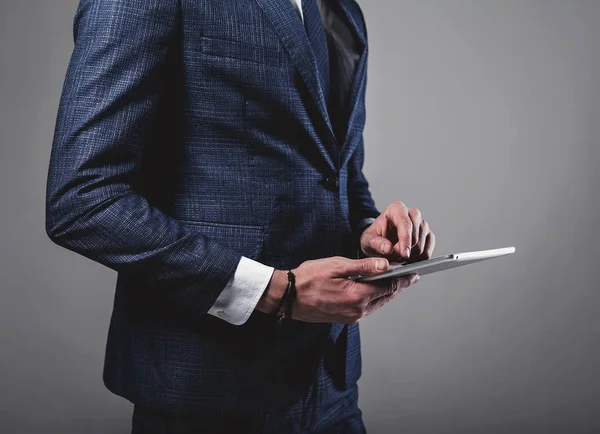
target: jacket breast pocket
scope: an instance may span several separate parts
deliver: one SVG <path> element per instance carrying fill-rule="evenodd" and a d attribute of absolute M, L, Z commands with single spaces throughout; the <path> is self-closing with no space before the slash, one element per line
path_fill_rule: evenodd
<path fill-rule="evenodd" d="M 203 221 L 180 220 L 180 222 L 186 225 L 191 231 L 200 233 L 204 235 L 210 240 L 214 241 L 239 253 L 243 256 L 255 260 L 259 259 L 262 251 L 264 235 L 264 230 L 263 226 L 255 225 L 244 225 L 236 224 L 216 223 Z"/>
<path fill-rule="evenodd" d="M 262 46 L 231 40 L 205 36 L 200 36 L 200 50 L 205 54 L 212 56 L 245 61 L 261 65 L 267 65 L 277 67 L 281 67 L 284 60 L 284 52 L 280 49 L 275 49 L 272 47 Z"/>

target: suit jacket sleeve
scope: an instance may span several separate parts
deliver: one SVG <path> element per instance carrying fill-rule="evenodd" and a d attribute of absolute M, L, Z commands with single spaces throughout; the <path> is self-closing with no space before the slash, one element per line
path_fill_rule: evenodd
<path fill-rule="evenodd" d="M 115 270 L 133 276 L 142 288 L 163 291 L 167 299 L 196 314 L 206 313 L 234 273 L 241 255 L 193 231 L 149 202 L 136 187 L 136 176 L 156 112 L 158 85 L 165 77 L 165 61 L 178 27 L 178 5 L 170 0 L 81 0 L 74 21 L 74 50 L 68 67 L 58 113 L 48 173 L 46 196 L 46 232 L 55 243 Z"/>
<path fill-rule="evenodd" d="M 376 218 L 381 214 L 376 206 L 369 189 L 369 184 L 363 172 L 363 168 L 365 156 L 364 141 L 362 133 L 359 140 L 360 141 L 348 163 L 348 192 L 350 224 L 358 238 L 362 232 L 368 225 L 364 225 L 371 218 Z"/>
<path fill-rule="evenodd" d="M 364 162 L 364 145 L 362 136 L 361 135 L 360 143 L 349 162 L 348 184 L 348 188 L 350 215 L 350 224 L 353 229 L 355 238 L 359 240 L 360 236 L 372 221 L 380 215 L 380 211 L 377 209 L 369 189 L 369 184 L 363 173 L 362 169 Z"/>

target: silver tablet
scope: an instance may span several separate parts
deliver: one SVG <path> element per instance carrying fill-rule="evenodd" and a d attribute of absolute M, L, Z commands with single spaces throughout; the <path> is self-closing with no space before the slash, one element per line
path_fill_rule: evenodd
<path fill-rule="evenodd" d="M 420 275 L 428 274 L 473 263 L 489 259 L 508 255 L 514 253 L 515 247 L 507 247 L 496 249 L 461 253 L 457 253 L 404 265 L 400 264 L 396 265 L 391 265 L 386 272 L 376 275 L 364 277 L 356 275 L 353 279 L 364 282 L 402 276 L 416 273 Z"/>

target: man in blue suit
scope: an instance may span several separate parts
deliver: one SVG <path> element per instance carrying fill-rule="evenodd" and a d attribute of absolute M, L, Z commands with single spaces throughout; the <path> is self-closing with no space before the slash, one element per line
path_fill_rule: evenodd
<path fill-rule="evenodd" d="M 134 403 L 132 433 L 253 432 L 359 433 L 365 430 L 357 403 L 361 361 L 358 320 L 376 310 L 415 281 L 415 276 L 372 284 L 355 282 L 347 277 L 384 271 L 391 261 L 430 258 L 436 239 L 418 210 L 395 201 L 382 212 L 376 208 L 363 173 L 367 36 L 363 16 L 355 0 L 80 0 L 74 23 L 74 49 L 64 84 L 51 155 L 47 185 L 46 232 L 54 242 L 119 272 L 107 343 L 103 380 L 108 389 Z M 279 324 L 276 314 L 290 275 L 295 276 L 296 294 L 289 319 Z"/>

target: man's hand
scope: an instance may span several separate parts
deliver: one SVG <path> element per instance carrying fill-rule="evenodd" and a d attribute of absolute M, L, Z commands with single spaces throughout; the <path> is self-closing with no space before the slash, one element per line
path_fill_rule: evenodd
<path fill-rule="evenodd" d="M 292 309 L 292 319 L 308 322 L 333 322 L 352 325 L 392 300 L 400 291 L 417 282 L 418 277 L 414 275 L 380 281 L 361 283 L 348 278 L 349 276 L 378 274 L 387 270 L 390 262 L 383 258 L 369 258 L 354 260 L 342 257 L 333 257 L 306 261 L 293 271 L 296 277 L 296 297 Z M 255 309 L 265 313 L 274 313 L 287 284 L 287 272 L 275 269 L 272 279 Z"/>
<path fill-rule="evenodd" d="M 435 245 L 435 236 L 417 208 L 407 208 L 404 203 L 397 201 L 390 204 L 384 211 L 362 234 L 360 244 L 363 253 L 368 256 L 381 256 L 395 262 L 414 262 L 431 258 Z"/>

